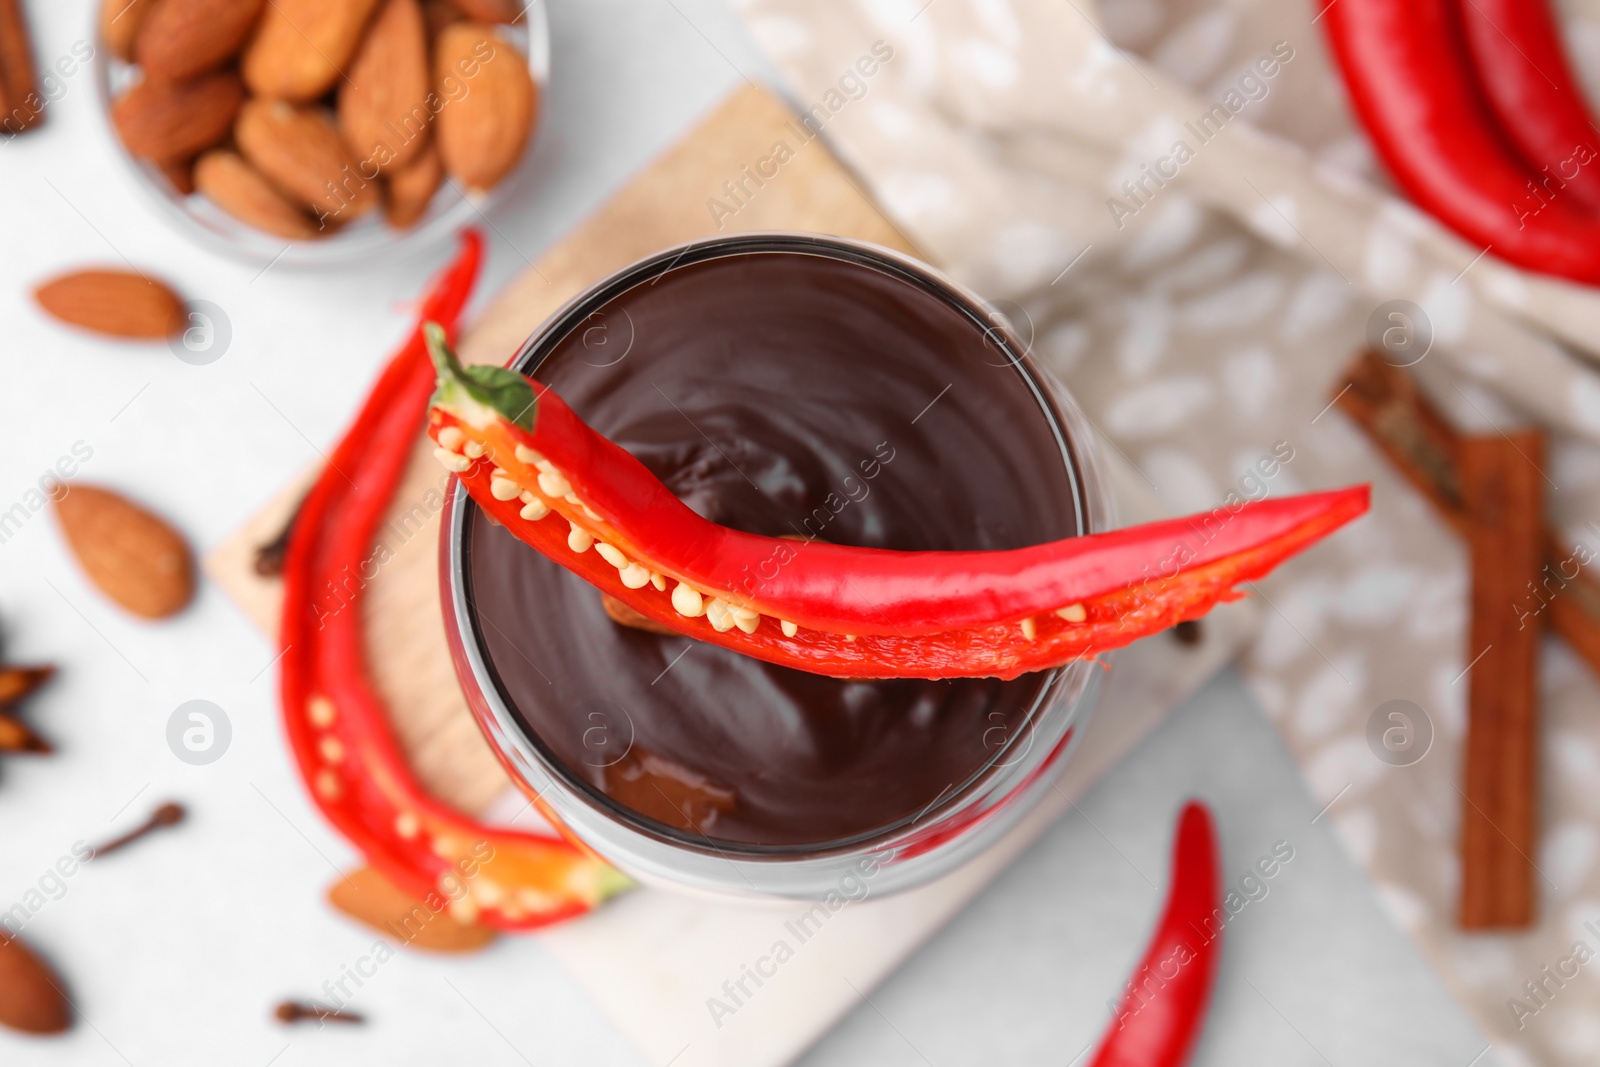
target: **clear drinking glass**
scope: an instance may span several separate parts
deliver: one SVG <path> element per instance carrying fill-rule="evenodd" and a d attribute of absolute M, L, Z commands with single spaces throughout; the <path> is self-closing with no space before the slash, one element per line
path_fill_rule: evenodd
<path fill-rule="evenodd" d="M 994 843 L 1043 797 L 1081 735 L 1097 694 L 1103 667 L 1082 661 L 1048 672 L 1023 721 L 966 781 L 954 784 L 925 810 L 855 839 L 808 846 L 741 845 L 670 831 L 641 818 L 571 771 L 515 713 L 491 663 L 469 591 L 469 523 L 483 519 L 475 504 L 453 481 L 441 544 L 441 591 L 446 628 L 457 673 L 478 722 L 511 775 L 545 813 L 615 866 L 641 882 L 720 897 L 815 899 L 868 878 L 874 895 L 903 890 L 953 870 Z M 661 252 L 605 278 L 554 315 L 528 340 L 510 366 L 532 375 L 561 340 L 592 321 L 595 314 L 619 294 L 639 285 L 671 285 L 672 271 L 720 257 L 775 253 L 816 256 L 877 270 L 939 299 L 986 333 L 986 340 L 1028 387 L 1060 455 L 1040 458 L 1065 465 L 1081 532 L 1107 530 L 1113 512 L 1086 421 L 1059 382 L 1037 365 L 1008 322 L 971 294 L 919 261 L 877 246 L 815 235 L 766 233 L 705 240 Z"/>

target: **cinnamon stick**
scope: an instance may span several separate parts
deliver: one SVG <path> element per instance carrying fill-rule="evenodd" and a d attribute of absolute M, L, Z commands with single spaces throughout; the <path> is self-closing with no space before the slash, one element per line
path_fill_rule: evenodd
<path fill-rule="evenodd" d="M 1476 438 L 1462 435 L 1427 400 L 1411 376 L 1372 353 L 1364 353 L 1337 387 L 1336 403 L 1467 542 L 1472 563 L 1470 640 L 1465 654 L 1470 676 L 1463 798 L 1460 924 L 1468 929 L 1526 926 L 1533 921 L 1536 898 L 1532 855 L 1536 848 L 1537 707 L 1535 667 L 1540 623 L 1550 625 L 1600 674 L 1600 585 L 1580 569 L 1595 555 L 1585 544 L 1568 551 L 1542 519 L 1542 437 L 1536 433 Z"/>
<path fill-rule="evenodd" d="M 1459 435 L 1423 395 L 1411 376 L 1370 352 L 1363 353 L 1348 370 L 1335 403 L 1361 427 L 1404 477 L 1416 487 L 1457 531 L 1464 533 L 1467 525 L 1459 471 Z"/>
<path fill-rule="evenodd" d="M 35 125 L 42 119 L 44 110 L 40 103 L 33 57 L 20 0 L 0 0 L 0 129 L 11 134 L 19 133 Z"/>
<path fill-rule="evenodd" d="M 1527 926 L 1533 922 L 1536 896 L 1535 871 L 1530 858 L 1537 848 L 1535 815 L 1537 730 L 1536 673 L 1539 627 L 1527 625 L 1514 607 L 1542 567 L 1542 434 L 1527 432 L 1506 436 L 1463 437 L 1457 446 L 1463 503 L 1470 522 L 1468 540 L 1472 564 L 1468 718 L 1462 812 L 1460 925 L 1467 929 Z"/>
<path fill-rule="evenodd" d="M 1575 553 L 1562 552 L 1552 538 L 1547 538 L 1546 563 L 1542 575 L 1546 581 L 1562 582 L 1548 601 L 1550 625 L 1596 672 L 1600 674 L 1600 585 L 1582 572 L 1569 579 L 1565 574 L 1580 557 Z"/>
<path fill-rule="evenodd" d="M 1353 419 L 1398 470 L 1457 532 L 1467 537 L 1470 524 L 1462 494 L 1459 456 L 1461 436 L 1421 393 L 1411 376 L 1369 352 L 1358 358 L 1341 383 L 1336 383 L 1337 406 Z M 1600 675 L 1600 585 L 1587 568 L 1600 544 L 1565 546 L 1553 529 L 1546 526 L 1541 533 L 1542 568 L 1532 585 L 1519 591 L 1515 599 L 1519 616 L 1547 624 Z"/>

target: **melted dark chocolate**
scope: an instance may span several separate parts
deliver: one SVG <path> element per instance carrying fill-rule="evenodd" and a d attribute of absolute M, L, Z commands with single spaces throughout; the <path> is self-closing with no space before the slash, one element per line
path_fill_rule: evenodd
<path fill-rule="evenodd" d="M 905 549 L 1005 549 L 1078 533 L 1071 478 L 1053 430 L 1029 384 L 976 325 L 930 293 L 870 267 L 800 254 L 761 253 L 695 263 L 627 291 L 568 336 L 535 372 L 594 426 L 640 458 L 697 512 L 720 523 L 767 535 L 815 536 L 839 544 Z M 1045 676 L 947 681 L 845 681 L 775 667 L 696 641 L 624 628 L 607 618 L 596 590 L 477 516 L 468 524 L 469 572 L 483 643 L 506 696 L 537 740 L 571 773 L 669 836 L 724 846 L 821 846 L 874 833 L 920 813 L 961 786 L 995 756 L 1040 693 Z"/>

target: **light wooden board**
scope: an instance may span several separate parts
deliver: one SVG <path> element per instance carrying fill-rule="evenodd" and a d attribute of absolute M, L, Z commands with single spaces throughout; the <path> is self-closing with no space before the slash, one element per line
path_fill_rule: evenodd
<path fill-rule="evenodd" d="M 769 92 L 750 85 L 729 97 L 671 148 L 628 182 L 612 199 L 509 285 L 460 342 L 463 359 L 503 364 L 545 319 L 585 288 L 623 266 L 668 247 L 721 233 L 793 230 L 845 236 L 914 252 L 895 228 L 858 189 L 850 175 L 820 141 L 806 141 L 790 110 Z M 394 556 L 365 591 L 365 633 L 373 677 L 393 716 L 395 730 L 421 781 L 435 794 L 468 812 L 482 812 L 509 784 L 471 717 L 451 667 L 437 603 L 438 495 L 445 477 L 420 435 L 417 449 L 385 523 L 383 536 Z M 206 571 L 268 634 L 277 631 L 280 583 L 256 576 L 252 565 L 256 546 L 273 540 L 304 491 L 305 482 L 289 487 L 206 559 Z M 706 202 L 714 197 L 726 199 L 722 183 L 740 180 L 745 169 L 770 156 L 781 141 L 793 155 L 762 187 L 746 180 L 751 195 L 736 213 L 716 220 Z"/>
<path fill-rule="evenodd" d="M 794 908 L 743 908 L 651 889 L 634 891 L 586 918 L 541 932 L 540 941 L 652 1061 L 684 1067 L 779 1067 L 794 1058 L 858 1003 L 856 990 L 869 991 L 973 897 L 1077 798 L 1230 658 L 1254 625 L 1255 607 L 1244 601 L 1221 607 L 1208 618 L 1205 642 L 1187 649 L 1159 635 L 1120 653 L 1100 705 L 1056 789 L 994 848 L 941 880 L 887 899 L 864 900 L 838 913 L 785 971 L 785 993 L 757 999 L 731 1023 L 708 1015 L 705 1000 L 745 963 L 768 950 Z M 505 290 L 461 343 L 464 359 L 503 363 L 541 322 L 584 288 L 618 268 L 672 245 L 714 234 L 777 229 L 829 233 L 914 251 L 859 190 L 843 167 L 818 140 L 802 144 L 787 108 L 765 91 L 751 86 L 734 94 Z M 414 769 L 428 789 L 466 811 L 508 817 L 525 806 L 476 729 L 453 674 L 443 633 L 437 586 L 438 496 L 445 477 L 421 442 L 381 534 L 394 556 L 368 588 L 364 621 L 371 668 Z M 273 540 L 303 492 L 308 477 L 282 493 L 206 560 L 207 573 L 269 634 L 276 629 L 279 583 L 254 575 L 255 546 Z M 705 202 L 782 141 L 795 155 L 720 230 Z M 1107 455 L 1107 481 L 1124 523 L 1160 518 L 1160 508 L 1137 475 L 1114 455 Z"/>

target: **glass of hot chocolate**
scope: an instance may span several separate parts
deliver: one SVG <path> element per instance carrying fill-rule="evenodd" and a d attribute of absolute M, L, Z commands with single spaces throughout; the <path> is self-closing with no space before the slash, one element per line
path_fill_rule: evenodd
<path fill-rule="evenodd" d="M 512 775 L 550 817 L 626 873 L 645 882 L 728 896 L 819 898 L 853 870 L 869 878 L 874 895 L 910 887 L 951 870 L 992 844 L 1047 792 L 1085 722 L 1103 669 L 1086 661 L 1009 680 L 836 679 L 773 665 L 660 629 L 516 539 L 458 490 L 447 507 L 441 566 L 445 618 L 457 669 L 475 715 Z M 908 550 L 1007 550 L 1106 529 L 1111 512 L 1085 420 L 1004 319 L 929 267 L 883 248 L 809 234 L 758 234 L 702 241 L 655 255 L 600 282 L 555 315 L 528 341 L 511 365 L 553 388 L 590 424 L 634 455 L 701 516 L 737 529 L 795 541 Z"/>

